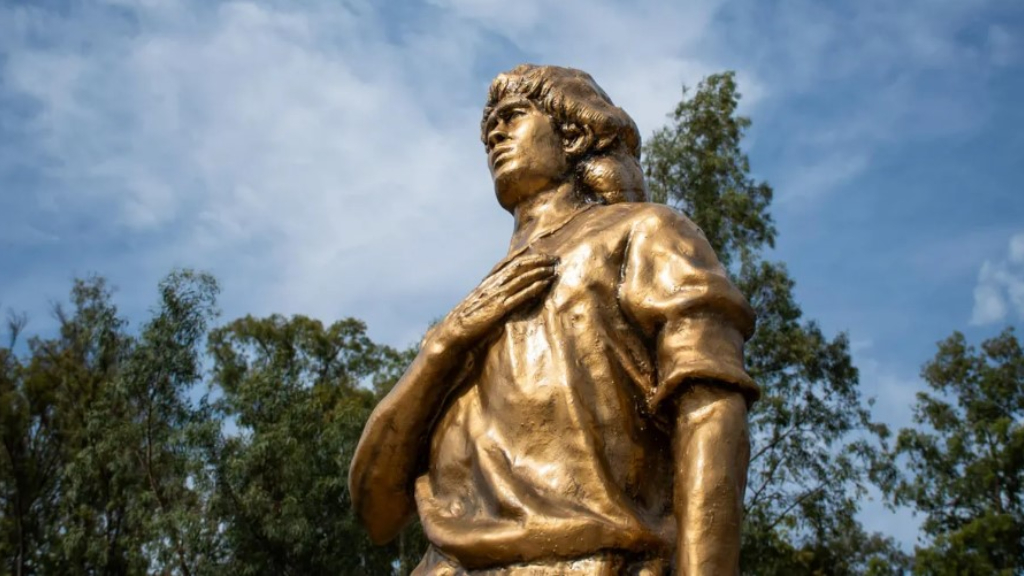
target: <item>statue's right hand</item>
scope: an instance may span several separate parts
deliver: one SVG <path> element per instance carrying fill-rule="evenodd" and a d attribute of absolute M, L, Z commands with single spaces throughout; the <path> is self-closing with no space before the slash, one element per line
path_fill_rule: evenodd
<path fill-rule="evenodd" d="M 442 320 L 434 334 L 448 346 L 459 348 L 470 346 L 489 333 L 506 316 L 524 304 L 533 300 L 547 290 L 556 278 L 557 258 L 545 255 L 528 254 L 513 259 L 493 272 L 454 309 Z"/>

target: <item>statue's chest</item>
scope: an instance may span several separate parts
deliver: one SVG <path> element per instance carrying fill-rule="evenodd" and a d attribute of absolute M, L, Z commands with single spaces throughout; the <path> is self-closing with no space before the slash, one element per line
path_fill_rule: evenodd
<path fill-rule="evenodd" d="M 555 236 L 537 245 L 532 251 L 558 257 L 559 261 L 556 270 L 557 278 L 545 298 L 546 305 L 569 313 L 580 306 L 607 306 L 617 300 L 616 296 L 620 284 L 625 242 L 606 234 L 592 235 L 576 234 L 563 237 Z"/>

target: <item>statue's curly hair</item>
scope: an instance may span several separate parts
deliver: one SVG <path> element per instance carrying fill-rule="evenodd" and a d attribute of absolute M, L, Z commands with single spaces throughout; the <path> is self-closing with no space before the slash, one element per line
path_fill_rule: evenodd
<path fill-rule="evenodd" d="M 496 105 L 508 96 L 520 96 L 531 101 L 552 118 L 556 129 L 563 137 L 570 128 L 584 126 L 590 129 L 592 137 L 590 146 L 575 157 L 575 172 L 580 193 L 591 200 L 609 204 L 626 201 L 646 201 L 647 194 L 640 162 L 641 138 L 635 123 L 624 110 L 614 105 L 610 98 L 587 73 L 571 68 L 522 64 L 496 77 L 490 86 L 488 100 L 483 112 L 481 127 L 481 140 L 487 145 L 487 121 Z"/>

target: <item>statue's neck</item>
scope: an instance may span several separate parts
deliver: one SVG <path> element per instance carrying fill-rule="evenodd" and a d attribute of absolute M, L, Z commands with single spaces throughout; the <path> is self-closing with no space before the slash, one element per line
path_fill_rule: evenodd
<path fill-rule="evenodd" d="M 521 250 L 532 243 L 535 239 L 564 225 L 584 205 L 575 193 L 573 182 L 568 182 L 534 195 L 518 204 L 514 210 L 515 224 L 510 246 L 510 253 Z"/>

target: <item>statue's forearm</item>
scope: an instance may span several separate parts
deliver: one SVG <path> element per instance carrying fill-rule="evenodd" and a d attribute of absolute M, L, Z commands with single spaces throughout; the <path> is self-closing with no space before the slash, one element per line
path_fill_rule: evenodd
<path fill-rule="evenodd" d="M 383 543 L 395 537 L 416 511 L 411 490 L 418 462 L 426 448 L 430 426 L 450 390 L 445 380 L 449 378 L 460 354 L 445 344 L 428 338 L 419 354 L 393 389 L 374 410 L 366 425 L 352 460 L 349 476 L 349 484 L 353 509 L 366 526 L 374 542 Z"/>
<path fill-rule="evenodd" d="M 696 384 L 680 398 L 673 444 L 673 455 L 675 464 L 674 507 L 678 531 L 676 562 L 678 573 L 685 576 L 739 574 L 738 562 L 742 519 L 742 503 L 750 452 L 746 402 L 739 392 L 711 384 Z"/>

